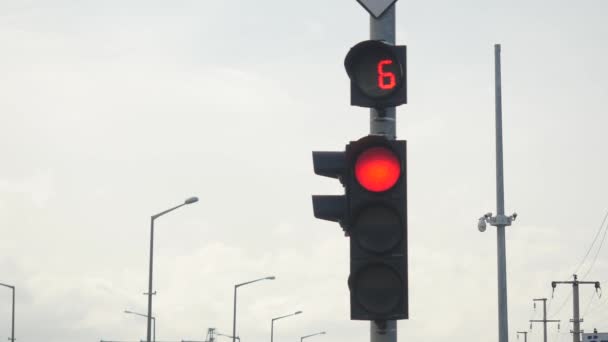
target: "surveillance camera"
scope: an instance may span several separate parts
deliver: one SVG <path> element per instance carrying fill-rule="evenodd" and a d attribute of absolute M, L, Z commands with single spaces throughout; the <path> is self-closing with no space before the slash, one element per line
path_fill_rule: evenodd
<path fill-rule="evenodd" d="M 479 219 L 478 225 L 478 229 L 480 232 L 484 232 L 486 229 L 486 223 L 484 219 L 484 217 L 483 217 Z"/>
<path fill-rule="evenodd" d="M 492 213 L 490 212 L 489 212 L 485 214 L 484 217 L 489 219 L 490 218 L 492 217 Z"/>
<path fill-rule="evenodd" d="M 517 213 L 513 213 L 512 215 L 512 219 L 515 220 L 516 219 L 518 214 Z"/>

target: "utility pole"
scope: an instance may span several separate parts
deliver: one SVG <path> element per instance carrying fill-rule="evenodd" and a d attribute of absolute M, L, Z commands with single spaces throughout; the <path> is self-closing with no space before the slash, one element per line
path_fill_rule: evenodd
<path fill-rule="evenodd" d="M 571 284 L 573 288 L 573 318 L 569 321 L 573 323 L 573 330 L 570 331 L 573 335 L 573 342 L 581 342 L 581 333 L 583 332 L 580 328 L 580 323 L 584 321 L 580 317 L 579 290 L 579 284 L 593 284 L 597 292 L 600 288 L 600 281 L 579 281 L 574 273 L 572 281 L 552 281 L 551 284 L 554 292 L 557 284 Z"/>
<path fill-rule="evenodd" d="M 533 299 L 535 307 L 537 301 L 542 301 L 543 303 L 543 319 L 541 320 L 530 320 L 530 323 L 537 322 L 542 322 L 543 324 L 543 335 L 544 337 L 542 341 L 547 342 L 547 323 L 550 322 L 556 322 L 559 324 L 560 320 L 547 320 L 547 311 L 546 304 L 547 298 L 539 298 L 537 299 Z"/>
<path fill-rule="evenodd" d="M 519 338 L 519 334 L 523 334 L 524 336 L 524 342 L 527 342 L 527 336 L 528 332 L 524 331 L 522 332 L 518 331 L 517 333 Z"/>

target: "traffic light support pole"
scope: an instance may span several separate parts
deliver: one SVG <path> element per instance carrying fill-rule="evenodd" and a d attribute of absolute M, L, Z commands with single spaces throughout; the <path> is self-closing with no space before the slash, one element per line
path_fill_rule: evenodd
<path fill-rule="evenodd" d="M 388 107 L 390 108 L 378 109 L 371 108 L 370 113 L 370 133 L 374 135 L 382 135 L 391 140 L 396 139 L 396 107 Z M 394 45 L 396 40 L 395 27 L 396 17 L 395 12 L 395 3 L 379 18 L 377 19 L 370 15 L 370 39 L 375 40 L 381 40 Z"/>
<path fill-rule="evenodd" d="M 376 109 L 372 108 L 370 111 L 370 134 L 375 135 L 382 135 L 392 140 L 396 139 L 396 107 L 381 109 Z M 375 40 L 382 40 L 395 45 L 396 35 L 395 24 L 396 20 L 395 3 L 381 16 L 377 19 L 370 15 L 370 39 Z M 397 342 L 397 325 L 395 320 L 387 321 L 370 321 L 370 342 Z"/>

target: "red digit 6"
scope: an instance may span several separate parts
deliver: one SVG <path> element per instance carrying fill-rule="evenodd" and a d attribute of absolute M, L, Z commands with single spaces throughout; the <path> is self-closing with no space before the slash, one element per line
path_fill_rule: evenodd
<path fill-rule="evenodd" d="M 396 81 L 395 74 L 391 72 L 385 72 L 383 69 L 384 65 L 389 65 L 393 63 L 393 61 L 389 59 L 385 59 L 387 60 L 382 60 L 378 63 L 377 67 L 378 77 L 378 85 L 380 89 L 386 90 L 393 89 L 396 85 Z"/>

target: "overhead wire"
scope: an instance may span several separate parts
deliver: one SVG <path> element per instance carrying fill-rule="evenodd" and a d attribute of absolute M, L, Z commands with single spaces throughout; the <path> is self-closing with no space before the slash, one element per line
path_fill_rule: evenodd
<path fill-rule="evenodd" d="M 586 259 L 591 251 L 597 240 L 597 239 L 601 232 L 607 219 L 608 219 L 608 210 L 607 210 L 601 223 L 590 246 L 589 247 L 583 258 L 576 268 L 572 274 L 577 274 L 580 269 L 583 265 Z"/>
<path fill-rule="evenodd" d="M 604 298 L 599 301 L 599 303 L 592 308 L 589 313 L 593 313 L 598 311 L 600 309 L 604 307 L 608 302 L 608 298 Z M 602 314 L 602 317 L 607 316 L 604 314 Z M 603 311 L 602 311 L 603 313 L 605 312 Z"/>
<path fill-rule="evenodd" d="M 608 232 L 608 225 L 604 226 L 606 221 L 606 217 L 608 217 L 608 212 L 607 212 L 602 223 L 601 228 L 604 227 L 604 232 L 602 238 L 598 247 L 596 251 L 593 259 L 589 267 L 585 273 L 582 278 L 586 279 L 591 272 L 593 268 L 604 243 L 606 236 Z M 589 313 L 593 303 L 594 303 L 594 299 L 598 291 L 593 292 L 581 317 L 585 317 Z M 600 301 L 591 312 L 594 312 L 605 304 L 605 302 Z M 597 233 L 596 236 L 597 238 Z"/>
<path fill-rule="evenodd" d="M 597 260 L 597 258 L 605 240 L 608 230 L 608 224 L 605 228 L 604 226 L 608 218 L 608 210 L 607 210 L 597 231 L 590 246 L 589 247 L 584 256 L 572 274 L 577 274 L 578 272 L 584 264 L 596 243 L 603 229 L 604 231 L 601 241 L 591 264 L 583 277 L 584 278 L 590 273 Z M 555 318 L 563 309 L 572 296 L 572 292 L 569 292 L 568 296 L 564 300 L 559 306 L 556 311 L 550 313 L 554 297 L 552 294 L 547 304 L 547 311 L 548 317 Z M 590 299 L 588 304 L 584 312 L 583 317 L 592 306 L 594 293 Z M 564 335 L 569 335 L 569 333 L 561 333 L 558 329 L 556 332 L 555 338 L 559 337 L 559 341 L 561 341 Z M 597 306 L 592 310 L 593 311 L 597 310 Z"/>
<path fill-rule="evenodd" d="M 604 235 L 603 233 L 602 239 L 597 250 L 595 254 L 592 262 L 587 271 L 583 277 L 584 280 L 589 274 L 593 268 L 603 245 L 606 237 L 606 233 L 608 232 L 608 226 L 606 226 L 604 230 Z M 606 220 L 607 215 L 608 217 L 608 211 L 603 221 L 602 226 Z"/>
<path fill-rule="evenodd" d="M 562 303 L 558 308 L 557 311 L 551 313 L 549 316 L 553 318 L 561 312 L 561 311 L 565 306 L 567 302 L 568 302 L 572 295 L 571 291 Z"/>
<path fill-rule="evenodd" d="M 598 240 L 598 237 L 602 234 L 602 238 L 594 255 L 593 259 L 582 278 L 586 278 L 591 272 L 594 267 L 607 235 L 608 231 L 608 225 L 605 225 L 608 218 L 608 211 L 606 211 L 599 227 L 586 253 L 572 274 L 577 274 L 582 268 Z M 570 291 L 565 299 L 554 312 L 551 313 L 551 318 L 557 316 L 564 308 L 572 296 L 572 291 Z M 596 292 L 594 291 L 583 313 L 582 317 L 589 313 L 593 303 Z M 565 335 L 570 335 L 567 333 L 559 333 L 555 337 L 561 341 Z M 596 305 L 591 311 L 595 311 L 600 305 Z M 553 296 L 550 297 L 553 301 Z"/>
<path fill-rule="evenodd" d="M 590 297 L 587 305 L 581 316 L 581 318 L 585 318 L 586 314 L 588 313 L 590 308 L 591 308 L 591 304 L 595 301 L 593 300 L 596 296 L 596 291 L 592 292 L 591 297 Z"/>

